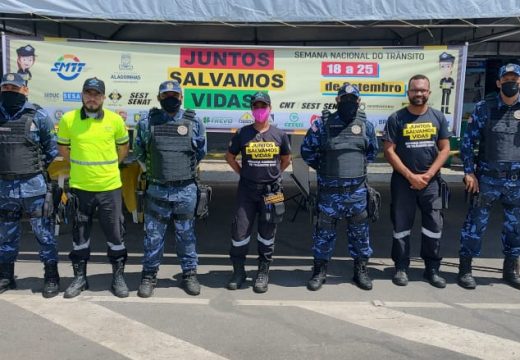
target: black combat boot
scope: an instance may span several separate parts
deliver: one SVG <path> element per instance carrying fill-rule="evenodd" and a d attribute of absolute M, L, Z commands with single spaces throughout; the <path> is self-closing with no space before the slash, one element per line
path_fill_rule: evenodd
<path fill-rule="evenodd" d="M 510 285 L 515 288 L 520 289 L 520 277 L 517 273 L 518 259 L 517 257 L 505 257 L 503 265 L 503 279 Z"/>
<path fill-rule="evenodd" d="M 457 280 L 458 285 L 466 289 L 476 289 L 476 282 L 472 274 L 472 257 L 465 257 L 459 256 L 459 271 L 458 275 Z"/>
<path fill-rule="evenodd" d="M 129 297 L 129 291 L 124 278 L 124 270 L 126 259 L 123 257 L 115 260 L 111 260 L 113 272 L 113 276 L 112 280 L 111 289 L 114 295 L 121 298 Z"/>
<path fill-rule="evenodd" d="M 240 289 L 242 285 L 245 281 L 247 277 L 244 265 L 243 263 L 233 263 L 233 273 L 228 283 L 227 288 L 230 290 L 235 290 Z"/>
<path fill-rule="evenodd" d="M 156 288 L 157 281 L 156 274 L 157 276 L 157 271 L 144 271 L 143 269 L 142 273 L 142 277 L 140 285 L 138 289 L 137 295 L 140 297 L 145 298 L 151 297 L 153 294 L 155 286 Z"/>
<path fill-rule="evenodd" d="M 197 278 L 197 273 L 195 269 L 191 269 L 193 270 L 188 270 L 183 272 L 181 285 L 185 292 L 190 295 L 195 296 L 199 295 L 201 290 L 200 285 Z"/>
<path fill-rule="evenodd" d="M 44 282 L 43 286 L 42 295 L 45 298 L 51 298 L 59 294 L 59 288 L 60 278 L 59 276 L 57 262 L 52 261 L 44 264 Z"/>
<path fill-rule="evenodd" d="M 312 276 L 309 280 L 307 284 L 307 288 L 312 291 L 318 291 L 326 281 L 327 270 L 328 260 L 321 260 L 315 259 L 314 261 L 313 272 Z"/>
<path fill-rule="evenodd" d="M 64 298 L 73 298 L 79 295 L 83 290 L 87 290 L 89 286 L 87 279 L 87 260 L 83 260 L 72 263 L 73 267 L 74 275 L 75 276 L 72 282 L 66 290 L 65 289 Z"/>
<path fill-rule="evenodd" d="M 395 273 L 392 279 L 392 281 L 395 285 L 400 286 L 407 286 L 408 282 L 407 269 L 403 268 L 396 268 Z"/>
<path fill-rule="evenodd" d="M 371 290 L 373 286 L 372 281 L 369 276 L 367 267 L 368 259 L 363 258 L 359 258 L 354 260 L 354 273 L 353 280 L 360 289 L 367 290 Z"/>
<path fill-rule="evenodd" d="M 10 263 L 1 263 L 0 266 L 0 293 L 2 293 L 9 289 L 14 289 L 16 288 L 16 284 L 14 276 L 14 262 Z"/>
<path fill-rule="evenodd" d="M 253 291 L 256 293 L 263 293 L 267 292 L 268 288 L 269 275 L 269 270 L 270 262 L 264 261 L 259 261 L 258 269 L 256 277 L 254 281 Z"/>
<path fill-rule="evenodd" d="M 439 273 L 438 269 L 432 268 L 426 268 L 423 274 L 423 278 L 428 281 L 431 285 L 437 288 L 445 288 L 446 286 L 446 280 L 442 277 L 439 274 Z"/>

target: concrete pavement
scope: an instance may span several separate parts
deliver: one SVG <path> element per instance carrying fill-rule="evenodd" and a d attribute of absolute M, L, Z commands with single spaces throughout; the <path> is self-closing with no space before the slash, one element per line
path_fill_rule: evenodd
<path fill-rule="evenodd" d="M 233 175 L 219 162 L 212 171 L 202 171 L 203 177 L 215 187 L 210 219 L 197 223 L 198 247 L 200 255 L 199 276 L 203 291 L 199 297 L 189 297 L 180 288 L 180 270 L 170 231 L 155 296 L 149 299 L 139 299 L 135 294 L 140 279 L 143 231 L 142 224 L 133 224 L 127 215 L 127 244 L 130 254 L 127 269 L 127 281 L 132 293 L 128 299 L 116 299 L 110 292 L 111 269 L 106 258 L 106 246 L 98 224 L 94 223 L 92 238 L 93 255 L 88 267 L 90 290 L 70 302 L 60 297 L 49 300 L 41 298 L 42 266 L 37 259 L 37 245 L 25 222 L 20 256 L 16 268 L 19 289 L 0 294 L 0 346 L 2 359 L 32 359 L 53 358 L 76 359 L 300 359 L 433 359 L 520 359 L 519 292 L 500 281 L 502 258 L 500 240 L 501 216 L 499 204 L 493 211 L 489 228 L 483 242 L 483 257 L 475 261 L 475 275 L 479 284 L 475 291 L 464 290 L 456 285 L 457 257 L 460 230 L 466 210 L 462 185 L 453 173 L 451 184 L 453 196 L 450 209 L 446 210 L 442 249 L 444 257 L 441 270 L 449 282 L 446 289 L 435 289 L 422 280 L 422 262 L 419 258 L 420 218 L 418 213 L 412 237 L 412 263 L 409 286 L 402 288 L 391 284 L 393 269 L 390 253 L 392 228 L 389 218 L 388 173 L 382 171 L 381 180 L 371 182 L 383 195 L 382 219 L 370 228 L 374 255 L 369 266 L 375 284 L 372 291 L 362 291 L 352 284 L 352 261 L 348 256 L 344 224 L 339 225 L 337 246 L 327 281 L 322 290 L 312 293 L 305 288 L 312 264 L 311 241 L 312 227 L 304 210 L 299 212 L 294 222 L 289 221 L 297 208 L 296 201 L 288 201 L 286 221 L 279 226 L 269 291 L 262 295 L 254 294 L 250 284 L 255 272 L 256 242 L 251 242 L 247 285 L 237 292 L 224 289 L 231 270 L 228 258 L 230 226 L 236 187 Z M 61 284 L 63 291 L 72 279 L 72 269 L 66 256 L 71 246 L 71 226 L 64 226 L 59 239 Z M 286 196 L 297 195 L 298 189 L 286 179 Z"/>

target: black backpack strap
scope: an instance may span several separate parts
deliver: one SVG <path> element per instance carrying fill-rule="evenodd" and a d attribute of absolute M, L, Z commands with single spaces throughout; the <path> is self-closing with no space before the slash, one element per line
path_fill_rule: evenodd
<path fill-rule="evenodd" d="M 155 107 L 149 110 L 148 117 L 148 125 L 149 127 L 155 124 L 156 120 L 161 114 L 161 110 Z M 154 124 L 152 124 L 153 122 Z"/>
<path fill-rule="evenodd" d="M 329 137 L 329 131 L 328 122 L 331 116 L 332 115 L 330 111 L 326 109 L 323 109 L 321 119 L 323 123 L 323 130 L 325 130 L 320 133 L 320 147 L 322 152 L 326 151 L 325 150 L 325 147 Z"/>
<path fill-rule="evenodd" d="M 27 108 L 37 110 L 35 111 L 42 110 L 44 109 L 39 105 L 35 103 L 29 103 L 27 107 Z"/>
<path fill-rule="evenodd" d="M 195 121 L 196 112 L 194 110 L 190 109 L 185 109 L 182 119 L 182 120 Z"/>
<path fill-rule="evenodd" d="M 486 108 L 488 120 L 491 119 L 491 113 L 492 109 L 498 108 L 498 101 L 496 97 L 492 97 L 494 98 L 486 99 L 484 102 L 484 104 Z"/>
<path fill-rule="evenodd" d="M 322 121 L 324 124 L 324 126 L 330 117 L 331 115 L 331 112 L 329 110 L 325 109 L 323 111 L 322 109 L 322 113 L 321 117 Z"/>
<path fill-rule="evenodd" d="M 356 113 L 356 120 L 362 121 L 365 122 L 367 121 L 367 117 L 365 112 L 362 110 L 358 109 Z"/>

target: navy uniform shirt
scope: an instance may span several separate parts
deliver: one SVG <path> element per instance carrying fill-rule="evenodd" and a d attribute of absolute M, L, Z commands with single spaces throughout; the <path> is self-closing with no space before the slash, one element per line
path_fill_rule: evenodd
<path fill-rule="evenodd" d="M 33 125 L 30 130 L 30 135 L 35 142 L 39 144 L 42 151 L 44 166 L 47 167 L 55 158 L 58 154 L 55 131 L 53 122 L 48 115 L 43 109 L 38 109 L 35 114 Z M 4 196 L 15 198 L 28 198 L 45 194 L 47 190 L 47 186 L 45 178 L 41 173 L 31 178 L 18 180 L 4 180 L 0 179 L 0 193 Z M 0 102 L 0 109 L 1 117 L 8 120 L 16 120 L 20 118 L 25 108 L 35 107 L 31 103 L 26 102 L 20 111 L 12 116 L 6 112 Z"/>
<path fill-rule="evenodd" d="M 405 107 L 390 115 L 386 124 L 384 132 L 383 139 L 396 145 L 396 154 L 407 168 L 415 174 L 421 174 L 427 172 L 437 157 L 439 151 L 437 144 L 438 140 L 450 138 L 451 134 L 448 128 L 448 123 L 443 113 L 429 107 L 427 111 L 421 115 L 414 115 Z"/>
<path fill-rule="evenodd" d="M 301 147 L 301 156 L 308 166 L 316 170 L 318 169 L 320 162 L 320 158 L 322 155 L 322 146 L 321 142 L 324 137 L 325 130 L 324 123 L 321 117 L 316 120 L 306 134 Z M 372 123 L 366 121 L 365 129 L 368 140 L 368 147 L 366 155 L 367 161 L 372 162 L 374 161 L 378 152 L 378 145 L 374 127 Z M 317 176 L 318 184 L 325 186 L 346 186 L 357 185 L 365 181 L 365 177 L 363 177 L 352 179 L 327 179 L 322 177 L 318 174 Z M 330 119 L 340 116 L 336 113 L 330 115 Z"/>
<path fill-rule="evenodd" d="M 485 125 L 488 120 L 488 113 L 487 108 L 488 104 L 484 100 L 477 103 L 471 116 L 468 121 L 468 125 L 461 142 L 460 151 L 465 173 L 470 174 L 475 172 L 475 164 L 479 169 L 486 170 L 509 171 L 520 169 L 520 162 L 486 162 L 479 159 L 476 162 L 474 151 L 478 149 L 479 142 L 484 133 Z M 499 94 L 497 94 L 497 104 L 499 108 L 507 105 L 502 100 Z M 482 176 L 485 181 L 489 176 Z M 519 100 L 518 98 L 517 100 L 513 105 L 517 104 Z"/>
<path fill-rule="evenodd" d="M 280 160 L 280 156 L 291 154 L 290 142 L 287 134 L 283 131 L 271 125 L 267 131 L 260 133 L 250 124 L 242 128 L 233 135 L 228 147 L 228 151 L 235 156 L 241 153 L 242 161 L 240 176 L 247 180 L 258 183 L 270 183 L 276 181 L 281 175 Z"/>

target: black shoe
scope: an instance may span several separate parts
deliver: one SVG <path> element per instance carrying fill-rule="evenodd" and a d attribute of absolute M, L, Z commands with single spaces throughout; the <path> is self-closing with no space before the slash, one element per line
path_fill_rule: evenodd
<path fill-rule="evenodd" d="M 10 263 L 1 263 L 0 266 L 0 293 L 2 293 L 10 289 L 14 289 L 16 288 L 16 284 L 14 276 L 14 262 Z"/>
<path fill-rule="evenodd" d="M 242 285 L 245 281 L 247 277 L 247 275 L 245 269 L 244 264 L 234 263 L 233 266 L 233 273 L 226 287 L 230 290 L 235 290 L 240 289 Z"/>
<path fill-rule="evenodd" d="M 328 260 L 314 260 L 313 273 L 311 279 L 307 283 L 307 288 L 312 291 L 318 291 L 326 281 L 327 270 Z"/>
<path fill-rule="evenodd" d="M 157 283 L 157 279 L 156 277 L 157 271 L 144 271 L 143 269 L 142 273 L 142 277 L 140 285 L 138 289 L 137 295 L 143 298 L 147 298 L 152 296 Z"/>
<path fill-rule="evenodd" d="M 518 262 L 518 258 L 514 257 L 505 257 L 503 265 L 503 278 L 506 283 L 515 288 L 520 289 L 520 277 L 517 273 Z"/>
<path fill-rule="evenodd" d="M 54 261 L 44 264 L 44 283 L 42 293 L 43 298 L 51 298 L 59 294 L 59 287 L 60 279 L 58 271 L 57 263 Z"/>
<path fill-rule="evenodd" d="M 112 264 L 113 274 L 111 286 L 111 289 L 114 295 L 121 298 L 129 297 L 129 290 L 126 283 L 124 278 L 125 258 L 118 258 L 120 259 L 110 261 Z"/>
<path fill-rule="evenodd" d="M 476 282 L 472 274 L 472 257 L 464 257 L 460 256 L 459 259 L 459 271 L 458 275 L 457 280 L 458 285 L 466 289 L 476 289 Z"/>
<path fill-rule="evenodd" d="M 73 266 L 74 276 L 75 276 L 72 282 L 66 290 L 65 289 L 64 298 L 73 298 L 79 295 L 83 290 L 87 290 L 89 286 L 86 275 L 87 263 L 84 259 L 80 261 L 72 264 Z"/>
<path fill-rule="evenodd" d="M 437 269 L 433 268 L 426 268 L 423 274 L 423 278 L 427 280 L 431 285 L 437 288 L 445 288 L 446 286 L 446 280 L 440 276 Z"/>
<path fill-rule="evenodd" d="M 258 267 L 257 275 L 254 282 L 253 291 L 256 293 L 263 293 L 267 292 L 268 288 L 269 275 L 269 270 L 270 262 L 264 261 L 260 261 Z"/>
<path fill-rule="evenodd" d="M 182 280 L 182 287 L 187 294 L 194 296 L 196 296 L 200 294 L 200 283 L 198 282 L 196 270 L 189 270 L 184 272 L 183 271 Z"/>
<path fill-rule="evenodd" d="M 353 280 L 360 289 L 367 290 L 371 290 L 373 286 L 372 281 L 369 276 L 367 267 L 368 259 L 354 259 L 354 273 Z"/>
<path fill-rule="evenodd" d="M 395 285 L 400 286 L 407 286 L 408 284 L 408 280 L 407 271 L 404 269 L 396 269 L 396 271 L 392 279 L 392 281 Z"/>

